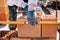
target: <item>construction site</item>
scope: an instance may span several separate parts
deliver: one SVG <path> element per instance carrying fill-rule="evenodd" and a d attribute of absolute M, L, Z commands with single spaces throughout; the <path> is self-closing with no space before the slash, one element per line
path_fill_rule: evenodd
<path fill-rule="evenodd" d="M 16 12 L 17 10 L 17 17 L 16 21 L 9 21 L 9 17 L 10 17 L 9 11 L 7 3 L 7 0 L 0 0 L 0 40 L 60 40 L 60 0 L 44 0 L 46 1 L 42 0 L 39 0 L 38 5 L 34 10 L 35 17 L 37 21 L 37 25 L 32 25 L 28 23 L 26 12 L 22 10 L 18 10 L 17 8 Z M 15 30 L 11 30 L 11 28 L 10 29 L 9 24 L 14 25 L 14 24 L 18 26 L 14 27 L 12 27 L 12 29 L 16 29 Z M 17 0 L 17 1 L 18 1 L 19 0 Z M 43 3 L 42 4 L 42 2 L 43 2 Z"/>

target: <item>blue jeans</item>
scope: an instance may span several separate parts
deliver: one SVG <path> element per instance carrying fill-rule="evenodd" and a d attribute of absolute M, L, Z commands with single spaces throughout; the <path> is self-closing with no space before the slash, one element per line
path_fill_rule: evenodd
<path fill-rule="evenodd" d="M 16 21 L 17 15 L 17 11 L 16 13 L 17 7 L 18 6 L 13 5 L 15 6 L 8 6 L 10 14 L 9 12 L 9 20 L 12 21 Z"/>
<path fill-rule="evenodd" d="M 34 14 L 34 10 L 30 11 L 28 11 L 28 6 L 27 6 L 23 9 L 26 13 L 27 17 L 29 23 L 33 25 L 37 24 L 37 20 L 35 18 Z"/>
<path fill-rule="evenodd" d="M 9 10 L 9 20 L 12 21 L 16 21 L 17 15 L 17 11 L 16 13 L 17 7 L 16 5 L 12 6 L 8 6 Z M 16 30 L 17 24 L 9 24 L 9 29 L 12 30 Z"/>

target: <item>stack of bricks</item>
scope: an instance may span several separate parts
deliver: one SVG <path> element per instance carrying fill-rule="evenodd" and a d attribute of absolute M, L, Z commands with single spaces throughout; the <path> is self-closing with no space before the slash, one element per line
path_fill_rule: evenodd
<path fill-rule="evenodd" d="M 45 19 L 48 20 L 48 18 L 50 22 L 52 19 L 53 21 L 57 19 L 56 16 L 56 10 L 50 9 L 49 10 L 51 14 L 47 15 L 43 15 L 42 18 L 44 21 Z"/>
<path fill-rule="evenodd" d="M 0 0 L 0 21 L 6 21 L 8 18 L 8 14 L 7 16 L 8 12 L 7 10 L 9 10 L 6 8 L 9 8 L 5 5 L 7 5 L 6 0 Z"/>
<path fill-rule="evenodd" d="M 18 40 L 20 39 L 20 40 L 25 40 L 24 38 L 26 38 L 26 40 L 28 39 L 28 40 L 40 40 L 41 38 L 42 40 L 56 40 L 56 31 L 57 31 L 57 25 L 54 24 L 43 24 L 41 25 L 41 24 L 37 24 L 37 25 L 33 26 L 29 24 L 18 24 L 17 27 L 18 28 L 18 36 L 19 37 Z M 23 21 L 24 22 L 27 21 L 27 19 L 19 18 L 19 19 L 17 19 L 17 21 Z M 49 18 L 48 19 L 45 19 L 44 20 L 42 19 L 42 21 L 49 21 L 49 20 L 52 21 L 53 20 L 53 21 L 57 21 L 52 18 L 52 20 L 50 20 Z M 27 38 L 30 38 L 30 39 Z M 41 30 L 41 29 L 43 29 Z M 15 40 L 14 38 L 13 38 Z M 40 21 L 40 20 L 39 20 Z M 42 28 L 41 28 L 42 27 Z M 42 38 L 41 37 L 42 37 Z M 20 38 L 21 38 L 21 39 Z M 36 38 L 36 39 L 35 39 Z"/>
<path fill-rule="evenodd" d="M 15 40 L 18 39 L 18 40 L 25 40 L 26 37 L 26 40 L 39 40 L 42 39 L 42 40 L 56 40 L 56 31 L 57 31 L 57 25 L 54 24 L 43 24 L 41 25 L 41 24 L 37 24 L 37 25 L 33 26 L 29 24 L 18 24 L 17 27 L 18 28 L 18 38 L 15 39 L 14 38 L 11 38 Z M 41 12 L 39 12 L 40 14 L 38 14 L 38 17 L 39 15 L 42 17 L 42 21 L 56 21 L 56 13 L 53 13 L 55 10 L 52 11 L 52 13 L 50 9 L 51 14 L 50 15 L 43 15 L 44 16 L 40 15 L 40 14 L 43 14 Z M 22 16 L 18 18 L 17 21 L 23 21 L 23 22 L 26 22 L 27 21 L 27 18 L 24 18 L 25 16 Z M 38 21 L 41 21 L 41 20 L 38 20 Z M 41 28 L 41 27 L 43 27 Z M 39 19 L 40 19 L 40 18 Z M 53 33 L 52 33 L 53 32 Z M 42 38 L 41 38 L 42 37 Z"/>
<path fill-rule="evenodd" d="M 42 36 L 44 37 L 48 37 L 46 40 L 56 40 L 56 36 L 57 28 L 57 24 L 42 24 Z M 49 10 L 51 14 L 50 15 L 46 15 L 42 16 L 42 21 L 57 21 L 56 14 L 56 10 L 51 9 Z M 50 37 L 51 37 L 52 38 L 50 38 Z M 49 38 L 49 39 L 48 39 L 48 38 Z"/>

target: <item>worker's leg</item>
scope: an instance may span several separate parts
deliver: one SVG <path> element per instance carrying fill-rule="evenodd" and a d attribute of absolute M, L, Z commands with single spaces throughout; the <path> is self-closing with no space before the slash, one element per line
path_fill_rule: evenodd
<path fill-rule="evenodd" d="M 33 25 L 37 24 L 37 20 L 36 20 L 34 15 L 34 11 L 28 11 L 28 6 L 26 6 L 25 9 L 28 21 L 31 25 Z"/>
<path fill-rule="evenodd" d="M 37 21 L 34 15 L 34 11 L 29 11 L 27 15 L 28 17 L 27 18 L 30 24 L 35 25 L 37 24 Z"/>
<path fill-rule="evenodd" d="M 9 16 L 9 20 L 12 21 L 16 21 L 17 15 L 17 11 L 16 13 L 17 6 L 8 6 L 10 12 Z M 10 31 L 11 30 L 15 30 L 17 25 L 13 24 L 9 24 Z"/>

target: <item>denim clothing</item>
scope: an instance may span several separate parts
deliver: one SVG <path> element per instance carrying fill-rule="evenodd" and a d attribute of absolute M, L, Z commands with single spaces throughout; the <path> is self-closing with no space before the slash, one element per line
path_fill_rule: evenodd
<path fill-rule="evenodd" d="M 15 6 L 8 6 L 9 10 L 9 21 L 16 21 L 17 17 L 17 11 L 16 13 L 17 6 L 13 5 Z M 15 24 L 9 24 L 9 29 L 11 30 L 15 30 L 17 25 Z"/>
<path fill-rule="evenodd" d="M 28 6 L 27 6 L 23 9 L 26 13 L 28 22 L 32 25 L 33 25 L 37 24 L 37 20 L 35 18 L 34 14 L 34 10 L 30 11 L 28 11 Z"/>
<path fill-rule="evenodd" d="M 16 13 L 17 6 L 13 5 L 15 6 L 8 6 L 10 14 L 9 12 L 9 17 L 10 15 L 9 19 L 11 21 L 16 21 L 17 15 L 17 11 Z"/>

